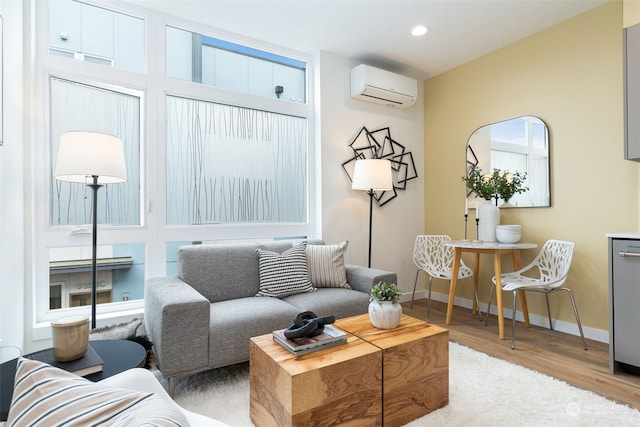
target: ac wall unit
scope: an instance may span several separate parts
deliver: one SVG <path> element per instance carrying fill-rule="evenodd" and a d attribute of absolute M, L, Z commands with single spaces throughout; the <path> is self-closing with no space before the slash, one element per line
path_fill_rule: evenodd
<path fill-rule="evenodd" d="M 418 85 L 416 80 L 408 77 L 362 64 L 355 67 L 351 70 L 351 97 L 357 99 L 398 108 L 407 108 L 413 105 L 417 99 Z"/>

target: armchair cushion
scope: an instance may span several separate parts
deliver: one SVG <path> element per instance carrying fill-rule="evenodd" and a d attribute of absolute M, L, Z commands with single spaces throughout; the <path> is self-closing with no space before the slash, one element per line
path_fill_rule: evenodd
<path fill-rule="evenodd" d="M 13 397 L 6 426 L 55 426 L 60 425 L 77 426 L 96 425 L 106 423 L 112 426 L 188 426 L 189 422 L 183 413 L 169 405 L 157 394 L 105 386 L 99 383 L 94 383 L 86 379 L 39 361 L 20 358 L 17 365 Z"/>
<path fill-rule="evenodd" d="M 316 291 L 310 282 L 306 257 L 306 252 L 307 242 L 292 247 L 281 254 L 274 252 L 261 249 L 255 249 L 259 257 L 260 287 L 256 296 L 264 296 L 280 298 L 299 293 Z"/>

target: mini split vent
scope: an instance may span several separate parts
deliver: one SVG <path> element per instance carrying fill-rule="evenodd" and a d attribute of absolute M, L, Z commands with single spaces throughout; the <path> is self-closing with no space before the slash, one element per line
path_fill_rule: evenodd
<path fill-rule="evenodd" d="M 373 67 L 364 64 L 354 67 L 351 71 L 351 97 L 357 99 L 398 108 L 407 108 L 413 105 L 417 99 L 418 85 L 416 80 L 411 78 Z"/>

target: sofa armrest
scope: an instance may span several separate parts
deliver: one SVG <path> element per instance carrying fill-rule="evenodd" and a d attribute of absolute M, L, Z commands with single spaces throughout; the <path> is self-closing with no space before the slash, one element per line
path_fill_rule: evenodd
<path fill-rule="evenodd" d="M 354 265 L 346 264 L 345 266 L 347 277 L 347 281 L 352 289 L 367 293 L 373 286 L 379 282 L 393 283 L 397 283 L 397 277 L 396 273 Z"/>
<path fill-rule="evenodd" d="M 149 278 L 145 284 L 144 313 L 145 327 L 153 346 L 160 370 L 165 378 L 175 377 L 208 366 L 208 350 L 210 313 L 210 302 L 187 283 L 176 277 Z"/>

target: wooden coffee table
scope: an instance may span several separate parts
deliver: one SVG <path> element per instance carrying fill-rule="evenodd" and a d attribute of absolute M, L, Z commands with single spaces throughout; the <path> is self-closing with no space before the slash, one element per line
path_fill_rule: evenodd
<path fill-rule="evenodd" d="M 296 357 L 273 340 L 271 334 L 250 338 L 250 416 L 256 427 L 269 426 L 275 427 L 323 425 L 382 426 L 382 349 L 350 334 L 346 344 Z"/>
<path fill-rule="evenodd" d="M 449 404 L 449 335 L 446 329 L 403 314 L 399 327 L 389 330 L 377 329 L 371 325 L 368 314 L 337 320 L 335 326 L 350 333 L 347 344 L 296 357 L 273 341 L 271 334 L 250 338 L 250 416 L 256 426 L 344 425 L 355 426 L 400 426 Z"/>
<path fill-rule="evenodd" d="M 383 353 L 382 379 L 383 383 L 383 426 L 400 426 L 449 404 L 449 334 L 447 329 L 414 318 L 403 314 L 398 328 L 387 330 L 377 329 L 371 325 L 368 314 L 336 320 L 336 326 L 380 348 Z"/>

